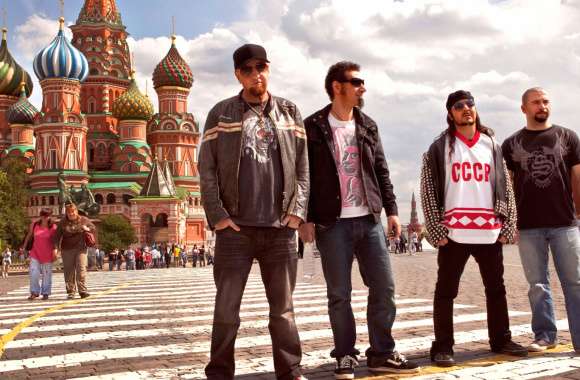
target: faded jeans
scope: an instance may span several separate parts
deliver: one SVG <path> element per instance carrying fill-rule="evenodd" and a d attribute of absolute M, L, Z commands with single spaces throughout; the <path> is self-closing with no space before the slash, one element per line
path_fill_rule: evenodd
<path fill-rule="evenodd" d="M 557 338 L 556 318 L 554 312 L 552 294 L 549 281 L 548 262 L 548 251 L 551 251 L 556 271 L 561 283 L 565 299 L 569 328 L 575 350 L 580 350 L 580 233 L 578 227 L 561 227 L 559 228 L 544 228 L 520 230 L 519 251 L 526 278 L 530 286 L 528 293 L 532 314 L 532 328 L 536 340 L 544 340 L 551 343 L 555 342 Z"/>
<path fill-rule="evenodd" d="M 327 284 L 328 309 L 334 340 L 334 349 L 331 353 L 332 358 L 359 354 L 355 347 L 356 337 L 356 326 L 351 304 L 351 275 L 353 260 L 356 255 L 360 272 L 364 283 L 369 289 L 367 312 L 367 319 L 370 347 L 367 351 L 366 356 L 386 356 L 394 351 L 395 345 L 391 332 L 396 312 L 393 276 L 382 224 L 375 222 L 372 215 L 362 217 L 341 219 L 332 225 L 316 225 L 316 242 L 321 255 L 324 276 Z"/>
<path fill-rule="evenodd" d="M 44 264 L 40 263 L 37 259 L 31 257 L 30 262 L 29 270 L 30 284 L 30 293 L 38 295 L 51 295 L 52 275 L 52 263 L 50 262 Z"/>

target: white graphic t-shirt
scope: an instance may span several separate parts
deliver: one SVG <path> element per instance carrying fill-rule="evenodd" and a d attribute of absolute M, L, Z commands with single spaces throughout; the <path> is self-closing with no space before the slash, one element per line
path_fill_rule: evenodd
<path fill-rule="evenodd" d="M 334 145 L 334 157 L 338 171 L 341 191 L 342 206 L 340 218 L 350 218 L 368 215 L 369 211 L 367 201 L 362 182 L 361 167 L 361 161 L 355 133 L 355 120 L 343 121 L 337 119 L 330 113 L 328 119 L 332 130 Z"/>

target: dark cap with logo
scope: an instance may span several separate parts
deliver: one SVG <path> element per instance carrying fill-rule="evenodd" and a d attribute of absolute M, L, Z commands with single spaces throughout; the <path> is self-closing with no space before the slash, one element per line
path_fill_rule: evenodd
<path fill-rule="evenodd" d="M 463 90 L 459 90 L 449 94 L 446 104 L 446 109 L 449 111 L 454 104 L 461 100 L 469 99 L 470 100 L 474 101 L 472 94 L 468 91 Z"/>
<path fill-rule="evenodd" d="M 233 54 L 234 65 L 235 69 L 239 68 L 247 61 L 251 59 L 257 59 L 265 61 L 270 62 L 267 57 L 266 50 L 262 46 L 254 44 L 245 44 L 237 49 Z"/>

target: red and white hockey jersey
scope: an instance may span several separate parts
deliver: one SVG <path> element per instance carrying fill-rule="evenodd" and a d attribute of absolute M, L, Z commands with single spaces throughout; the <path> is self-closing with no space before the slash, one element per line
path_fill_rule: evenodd
<path fill-rule="evenodd" d="M 495 214 L 493 205 L 494 173 L 493 143 L 490 137 L 477 131 L 470 141 L 457 132 L 453 155 L 449 156 L 449 147 L 446 143 L 445 207 L 444 224 L 449 230 L 448 237 L 457 243 L 474 244 L 491 244 L 497 241 L 502 225 L 501 221 Z"/>

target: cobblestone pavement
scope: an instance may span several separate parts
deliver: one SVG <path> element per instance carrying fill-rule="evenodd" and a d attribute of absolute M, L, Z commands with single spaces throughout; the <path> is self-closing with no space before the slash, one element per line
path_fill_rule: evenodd
<path fill-rule="evenodd" d="M 139 271 L 90 272 L 88 279 L 91 298 L 66 301 L 62 273 L 53 276 L 53 294 L 48 301 L 25 301 L 28 291 L 26 276 L 12 276 L 8 280 L 0 279 L 0 331 L 5 350 L 0 363 L 0 379 L 72 379 L 196 379 L 203 378 L 203 368 L 208 359 L 212 318 L 214 289 L 211 267 L 159 269 Z M 465 270 L 455 311 L 456 358 L 461 366 L 443 370 L 430 365 L 426 357 L 432 338 L 432 298 L 436 275 L 436 256 L 433 251 L 414 256 L 391 255 L 397 286 L 397 319 L 393 330 L 398 350 L 419 361 L 423 368 L 417 379 L 504 379 L 545 378 L 580 379 L 580 358 L 572 354 L 562 294 L 557 279 L 552 277 L 561 345 L 546 353 L 519 360 L 490 354 L 487 343 L 486 316 L 483 288 L 476 264 L 471 259 Z M 308 253 L 300 263 L 299 281 L 295 294 L 295 311 L 303 344 L 305 375 L 310 379 L 330 379 L 335 365 L 327 355 L 332 347 L 332 336 L 327 315 L 325 289 L 319 261 Z M 247 284 L 241 311 L 242 322 L 236 345 L 236 373 L 239 379 L 273 379 L 270 341 L 267 325 L 268 308 L 256 265 Z M 509 300 L 511 328 L 516 341 L 527 345 L 531 339 L 529 307 L 526 294 L 527 288 L 515 247 L 508 247 L 505 253 L 506 283 Z M 352 301 L 357 323 L 358 347 L 363 353 L 369 343 L 366 328 L 366 291 L 355 265 Z M 356 378 L 370 377 L 363 358 Z"/>

